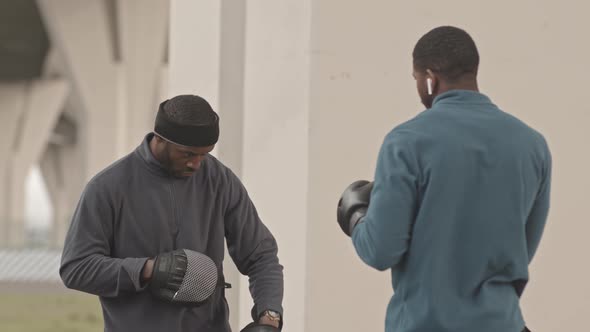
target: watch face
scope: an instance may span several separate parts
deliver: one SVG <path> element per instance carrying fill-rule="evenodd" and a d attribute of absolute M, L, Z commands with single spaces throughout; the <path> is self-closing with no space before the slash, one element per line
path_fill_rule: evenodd
<path fill-rule="evenodd" d="M 277 312 L 269 310 L 266 311 L 266 312 L 268 316 L 269 316 L 274 319 L 276 319 L 280 318 L 280 314 Z"/>

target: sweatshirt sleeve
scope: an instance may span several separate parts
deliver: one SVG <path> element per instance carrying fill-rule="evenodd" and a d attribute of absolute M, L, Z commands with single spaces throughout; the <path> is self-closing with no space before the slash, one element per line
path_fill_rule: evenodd
<path fill-rule="evenodd" d="M 413 154 L 399 134 L 394 131 L 387 136 L 380 150 L 377 162 L 371 199 L 366 215 L 355 228 L 352 234 L 353 243 L 357 253 L 364 262 L 375 269 L 384 270 L 395 267 L 403 258 L 409 246 L 411 235 L 411 229 L 414 221 L 417 204 L 417 166 Z"/>
<path fill-rule="evenodd" d="M 279 263 L 277 242 L 271 233 L 258 216 L 256 209 L 241 181 L 228 169 L 229 178 L 228 193 L 228 202 L 225 213 L 225 233 L 229 253 L 240 272 L 249 278 L 249 287 L 254 303 L 252 311 L 252 318 L 256 320 L 265 310 L 273 310 L 282 314 L 283 310 L 282 305 L 284 285 L 283 280 L 283 266 Z"/>
<path fill-rule="evenodd" d="M 113 235 L 113 227 L 115 216 L 115 211 L 106 191 L 92 181 L 85 187 L 74 213 L 65 241 L 61 260 L 60 275 L 66 287 L 104 297 L 115 297 L 124 292 L 133 292 L 141 290 L 140 278 L 143 267 L 147 258 L 116 258 L 110 257 Z"/>
<path fill-rule="evenodd" d="M 552 166 L 552 156 L 546 143 L 543 139 L 544 149 L 544 154 L 541 177 L 540 187 L 526 222 L 526 231 L 527 247 L 530 264 L 537 250 L 545 227 L 549 211 L 550 203 L 551 180 Z"/>

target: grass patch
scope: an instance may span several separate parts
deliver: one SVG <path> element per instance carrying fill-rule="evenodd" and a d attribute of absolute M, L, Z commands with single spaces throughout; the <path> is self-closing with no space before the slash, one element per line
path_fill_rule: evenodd
<path fill-rule="evenodd" d="M 102 312 L 97 296 L 72 291 L 54 292 L 49 291 L 45 292 L 0 292 L 0 331 L 15 332 L 99 332 L 104 330 Z"/>

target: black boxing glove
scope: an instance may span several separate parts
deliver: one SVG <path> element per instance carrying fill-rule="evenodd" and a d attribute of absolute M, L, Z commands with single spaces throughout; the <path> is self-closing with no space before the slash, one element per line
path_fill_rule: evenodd
<path fill-rule="evenodd" d="M 351 236 L 353 230 L 361 218 L 365 216 L 369 205 L 371 192 L 373 187 L 373 183 L 365 180 L 360 180 L 354 182 L 345 189 L 338 203 L 337 212 L 337 220 L 342 230 L 346 235 Z"/>
<path fill-rule="evenodd" d="M 204 304 L 213 294 L 217 287 L 222 286 L 219 270 L 214 262 L 207 256 L 191 250 L 179 249 L 173 251 L 164 253 L 159 255 L 155 258 L 153 271 L 149 287 L 150 292 L 158 299 L 169 302 L 192 306 L 198 306 Z"/>
<path fill-rule="evenodd" d="M 278 332 L 281 330 L 280 329 L 273 326 L 255 323 L 254 321 L 243 328 L 240 332 Z"/>

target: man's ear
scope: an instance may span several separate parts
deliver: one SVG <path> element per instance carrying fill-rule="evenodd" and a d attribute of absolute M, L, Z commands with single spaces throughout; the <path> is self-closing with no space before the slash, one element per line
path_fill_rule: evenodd
<path fill-rule="evenodd" d="M 438 89 L 439 80 L 432 70 L 428 69 L 426 71 L 426 75 L 427 89 L 429 95 L 433 95 Z"/>
<path fill-rule="evenodd" d="M 159 136 L 160 135 L 155 134 L 152 140 L 153 140 L 154 143 L 157 148 L 158 146 L 158 149 L 164 147 L 167 142 L 166 140 Z"/>

